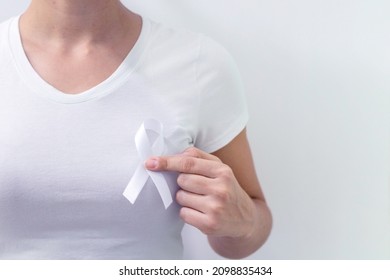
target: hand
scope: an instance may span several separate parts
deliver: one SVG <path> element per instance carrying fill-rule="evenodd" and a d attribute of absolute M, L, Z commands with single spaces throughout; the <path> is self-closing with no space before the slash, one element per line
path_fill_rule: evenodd
<path fill-rule="evenodd" d="M 252 232 L 254 227 L 255 207 L 251 199 L 248 195 L 240 186 L 233 173 L 232 169 L 215 156 L 204 152 L 195 148 L 189 148 L 184 153 L 172 156 L 154 157 L 150 158 L 145 164 L 146 168 L 152 171 L 175 171 L 180 173 L 177 180 L 178 185 L 182 188 L 176 193 L 176 200 L 182 207 L 180 211 L 180 217 L 187 223 L 194 226 L 209 236 L 238 237 L 242 237 L 249 236 Z"/>

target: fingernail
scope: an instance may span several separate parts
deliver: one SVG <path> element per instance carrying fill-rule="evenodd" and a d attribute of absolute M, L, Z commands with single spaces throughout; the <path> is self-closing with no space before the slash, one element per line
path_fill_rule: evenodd
<path fill-rule="evenodd" d="M 156 169 L 158 166 L 158 161 L 155 159 L 148 159 L 145 163 L 146 168 L 151 169 Z"/>

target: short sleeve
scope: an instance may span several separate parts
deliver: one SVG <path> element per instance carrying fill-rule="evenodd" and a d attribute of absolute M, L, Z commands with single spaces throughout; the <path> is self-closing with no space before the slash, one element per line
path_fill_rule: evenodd
<path fill-rule="evenodd" d="M 226 145 L 236 137 L 245 127 L 248 121 L 249 116 L 242 81 L 237 67 L 234 60 L 227 50 L 212 40 L 207 37 L 203 37 L 200 49 L 197 67 L 197 82 L 199 89 L 198 127 L 194 146 L 209 153 L 216 151 Z"/>

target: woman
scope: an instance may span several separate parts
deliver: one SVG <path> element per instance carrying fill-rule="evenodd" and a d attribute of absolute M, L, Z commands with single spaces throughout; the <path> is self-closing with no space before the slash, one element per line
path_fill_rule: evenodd
<path fill-rule="evenodd" d="M 188 32 L 172 30 L 143 18 L 127 9 L 117 0 L 33 0 L 25 13 L 0 25 L 0 98 L 0 249 L 0 259 L 176 259 L 181 257 L 182 249 L 180 233 L 185 222 L 207 234 L 210 245 L 220 255 L 230 258 L 242 258 L 256 251 L 267 239 L 271 226 L 271 216 L 256 176 L 245 131 L 247 115 L 235 67 L 225 50 L 206 37 Z M 164 201 L 159 185 L 167 183 L 165 194 L 172 195 L 174 203 Z M 140 133 L 150 140 L 134 145 L 134 138 Z M 139 145 L 146 145 L 152 152 L 145 158 Z M 133 190 L 134 184 L 139 191 L 131 197 L 121 193 Z M 158 130 L 141 126 L 151 120 Z M 163 141 L 161 150 L 152 144 Z M 162 183 L 156 183 L 155 176 L 163 178 Z M 145 181 L 137 181 L 140 175 Z"/>

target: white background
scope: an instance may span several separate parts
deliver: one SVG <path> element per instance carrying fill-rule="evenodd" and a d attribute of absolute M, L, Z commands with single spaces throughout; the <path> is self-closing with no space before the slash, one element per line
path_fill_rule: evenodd
<path fill-rule="evenodd" d="M 274 225 L 271 237 L 263 248 L 250 258 L 259 259 L 390 259 L 390 236 L 389 193 L 390 153 L 389 145 L 390 95 L 390 2 L 386 0 L 240 0 L 128 0 L 123 2 L 134 10 L 155 20 L 205 33 L 224 45 L 236 59 L 246 88 L 251 118 L 248 128 L 250 140 L 259 176 L 274 217 Z M 185 228 L 186 258 L 211 259 L 218 258 L 208 246 L 205 238 L 196 230 Z M 0 13 L 1 21 L 24 10 L 29 0 L 3 1 Z"/>

